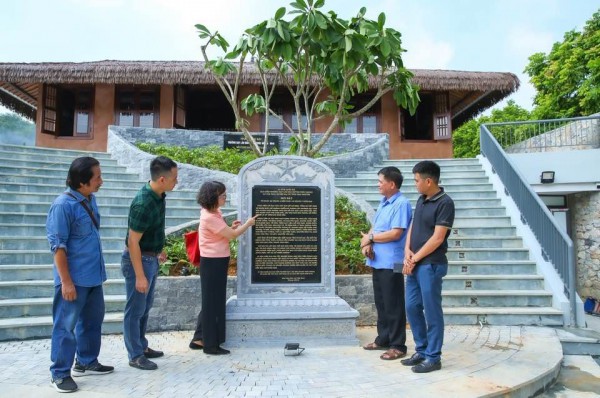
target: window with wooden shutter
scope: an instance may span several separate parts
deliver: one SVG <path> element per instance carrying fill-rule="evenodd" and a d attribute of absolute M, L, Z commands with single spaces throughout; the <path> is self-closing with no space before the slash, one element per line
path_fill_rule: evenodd
<path fill-rule="evenodd" d="M 175 126 L 177 127 L 186 128 L 186 90 L 184 86 L 178 85 L 175 89 Z"/>
<path fill-rule="evenodd" d="M 435 112 L 433 116 L 434 134 L 434 140 L 446 140 L 451 139 L 451 117 L 449 104 L 448 97 L 448 93 L 435 93 Z"/>
<path fill-rule="evenodd" d="M 116 115 L 115 120 L 116 125 L 127 127 L 139 127 L 154 128 L 158 127 L 159 107 L 159 89 L 155 87 L 117 86 L 116 90 L 115 111 Z"/>
<path fill-rule="evenodd" d="M 58 90 L 56 86 L 50 85 L 44 85 L 43 90 L 43 122 L 41 132 L 47 134 L 58 135 L 57 116 Z"/>

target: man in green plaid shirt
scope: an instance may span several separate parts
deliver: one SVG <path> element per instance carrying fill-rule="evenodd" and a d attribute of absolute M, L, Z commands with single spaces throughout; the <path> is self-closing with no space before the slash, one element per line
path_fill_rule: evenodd
<path fill-rule="evenodd" d="M 178 173 L 177 164 L 167 157 L 160 156 L 152 160 L 150 167 L 151 181 L 139 190 L 130 206 L 128 224 L 128 230 L 125 242 L 127 246 L 122 255 L 121 267 L 126 283 L 126 292 L 127 300 L 124 317 L 124 338 L 129 360 L 129 365 L 142 370 L 152 370 L 157 369 L 158 365 L 147 358 L 155 358 L 163 356 L 163 352 L 151 349 L 145 336 L 149 312 L 153 305 L 155 284 L 158 275 L 159 263 L 166 261 L 166 254 L 162 251 L 165 243 L 165 204 L 166 192 L 172 191 L 177 183 L 177 177 Z"/>

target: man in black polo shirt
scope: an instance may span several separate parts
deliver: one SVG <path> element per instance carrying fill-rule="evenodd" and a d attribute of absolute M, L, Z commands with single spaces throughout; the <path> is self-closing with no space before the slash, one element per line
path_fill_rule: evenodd
<path fill-rule="evenodd" d="M 163 356 L 163 352 L 154 350 L 148 347 L 148 342 L 145 336 L 149 312 L 153 304 L 156 279 L 158 275 L 159 261 L 163 262 L 166 258 L 163 248 L 165 243 L 165 192 L 171 191 L 177 183 L 177 177 L 178 173 L 177 164 L 167 157 L 160 156 L 152 160 L 150 167 L 151 181 L 139 190 L 131 204 L 129 212 L 127 236 L 125 242 L 127 246 L 122 256 L 121 267 L 126 283 L 126 293 L 127 299 L 124 316 L 124 339 L 129 359 L 129 365 L 142 370 L 152 370 L 157 369 L 157 364 L 147 359 Z"/>
<path fill-rule="evenodd" d="M 412 224 L 407 235 L 403 273 L 407 275 L 406 286 L 406 310 L 415 343 L 415 353 L 411 358 L 400 361 L 403 365 L 411 366 L 414 373 L 425 373 L 441 369 L 441 351 L 443 343 L 444 325 L 442 306 L 442 278 L 447 274 L 448 262 L 446 256 L 448 246 L 447 240 L 454 221 L 455 213 L 454 202 L 439 185 L 440 168 L 434 161 L 422 161 L 415 165 L 413 171 L 416 188 L 421 195 L 417 201 Z"/>

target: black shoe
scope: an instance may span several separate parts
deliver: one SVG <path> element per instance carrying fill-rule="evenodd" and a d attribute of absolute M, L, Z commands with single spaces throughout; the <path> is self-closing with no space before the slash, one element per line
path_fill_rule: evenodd
<path fill-rule="evenodd" d="M 411 370 L 415 373 L 427 373 L 441 369 L 441 361 L 436 362 L 424 361 L 423 362 L 417 365 L 412 367 Z"/>
<path fill-rule="evenodd" d="M 230 353 L 230 351 L 222 348 L 220 347 L 213 348 L 211 349 L 207 349 L 206 346 L 203 350 L 204 353 L 208 355 L 226 355 Z"/>
<path fill-rule="evenodd" d="M 401 364 L 407 366 L 414 366 L 419 364 L 425 361 L 425 357 L 424 357 L 416 351 L 410 358 L 401 360 Z"/>
<path fill-rule="evenodd" d="M 198 344 L 193 341 L 189 343 L 189 348 L 193 350 L 198 350 L 203 349 L 203 345 L 202 344 Z"/>
<path fill-rule="evenodd" d="M 76 361 L 72 369 L 71 373 L 73 377 L 78 377 L 90 375 L 102 375 L 112 373 L 115 367 L 102 365 L 97 362 L 93 365 L 83 365 Z"/>
<path fill-rule="evenodd" d="M 51 384 L 58 392 L 63 393 L 67 393 L 74 392 L 78 390 L 78 386 L 70 376 L 66 376 L 68 377 L 53 379 L 51 380 Z"/>
<path fill-rule="evenodd" d="M 144 352 L 144 356 L 147 358 L 158 358 L 164 356 L 164 352 L 156 350 L 154 350 L 149 347 L 148 346 Z"/>
<path fill-rule="evenodd" d="M 132 367 L 143 370 L 155 370 L 158 368 L 157 364 L 147 359 L 145 355 L 141 355 L 141 356 L 129 361 L 129 365 Z"/>

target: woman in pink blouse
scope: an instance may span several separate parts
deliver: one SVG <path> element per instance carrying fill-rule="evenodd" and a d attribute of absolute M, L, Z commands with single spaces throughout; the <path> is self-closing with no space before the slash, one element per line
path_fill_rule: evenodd
<path fill-rule="evenodd" d="M 229 354 L 231 352 L 219 346 L 225 342 L 225 320 L 227 273 L 230 256 L 229 241 L 238 237 L 255 224 L 256 216 L 250 218 L 243 224 L 238 220 L 234 221 L 230 227 L 226 224 L 220 209 L 225 203 L 227 198 L 225 185 L 217 181 L 209 181 L 202 185 L 197 196 L 197 202 L 202 206 L 199 225 L 200 267 L 202 298 L 202 309 L 198 316 L 197 327 L 193 338 L 188 347 L 194 349 L 203 349 L 204 354 L 215 355 Z"/>

